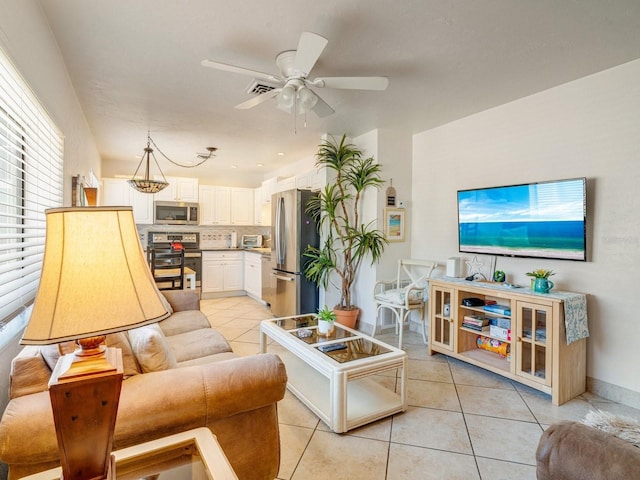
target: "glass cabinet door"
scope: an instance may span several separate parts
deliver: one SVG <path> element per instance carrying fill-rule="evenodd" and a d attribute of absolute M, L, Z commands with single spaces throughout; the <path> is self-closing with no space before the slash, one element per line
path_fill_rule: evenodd
<path fill-rule="evenodd" d="M 551 345 L 552 325 L 550 324 L 552 317 L 551 307 L 519 301 L 516 304 L 516 327 L 517 331 L 516 342 L 516 374 L 545 385 L 551 385 L 551 364 L 552 358 Z"/>
<path fill-rule="evenodd" d="M 454 324 L 453 319 L 453 315 L 455 307 L 452 303 L 453 297 L 452 290 L 439 287 L 432 287 L 430 293 L 429 301 L 430 321 L 430 330 L 429 341 L 430 345 L 441 347 L 449 350 L 453 350 L 453 330 Z"/>

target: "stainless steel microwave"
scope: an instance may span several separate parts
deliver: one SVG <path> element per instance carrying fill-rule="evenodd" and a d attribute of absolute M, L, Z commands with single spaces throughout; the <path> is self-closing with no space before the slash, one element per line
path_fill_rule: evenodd
<path fill-rule="evenodd" d="M 154 201 L 154 224 L 173 225 L 198 225 L 199 221 L 199 203 L 160 201 Z"/>

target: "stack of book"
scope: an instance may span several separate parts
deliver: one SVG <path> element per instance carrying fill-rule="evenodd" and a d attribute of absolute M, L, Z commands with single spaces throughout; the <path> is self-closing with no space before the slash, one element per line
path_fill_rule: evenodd
<path fill-rule="evenodd" d="M 466 315 L 463 319 L 462 326 L 469 329 L 482 332 L 489 330 L 490 318 L 478 315 Z"/>

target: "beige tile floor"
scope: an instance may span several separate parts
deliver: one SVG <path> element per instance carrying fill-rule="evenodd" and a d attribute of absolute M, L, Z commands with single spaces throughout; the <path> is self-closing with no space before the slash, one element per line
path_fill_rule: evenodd
<path fill-rule="evenodd" d="M 546 426 L 558 420 L 579 420 L 590 410 L 595 408 L 640 419 L 640 411 L 587 393 L 561 406 L 552 405 L 549 396 L 481 369 L 441 355 L 429 356 L 420 334 L 406 329 L 404 337 L 404 348 L 409 355 L 408 382 L 408 411 L 343 434 L 335 434 L 288 391 L 278 406 L 282 451 L 279 480 L 304 480 L 318 478 L 339 478 L 377 480 L 431 479 L 435 480 L 476 479 L 507 480 L 535 479 L 535 451 L 539 437 Z M 248 297 L 202 300 L 201 307 L 213 325 L 229 340 L 234 351 L 242 356 L 259 353 L 259 322 L 272 316 L 269 309 Z M 396 334 L 377 334 L 378 339 L 397 345 Z M 396 379 L 388 377 L 380 380 L 392 384 Z"/>

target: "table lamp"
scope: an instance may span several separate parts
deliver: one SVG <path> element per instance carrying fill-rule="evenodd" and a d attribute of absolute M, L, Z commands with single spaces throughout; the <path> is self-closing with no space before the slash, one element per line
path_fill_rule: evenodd
<path fill-rule="evenodd" d="M 141 246 L 131 207 L 75 207 L 46 210 L 46 235 L 43 265 L 40 282 L 31 317 L 21 340 L 22 344 L 45 345 L 74 340 L 80 345 L 76 352 L 60 357 L 49 382 L 49 388 L 63 476 L 67 480 L 115 478 L 111 452 L 120 390 L 123 377 L 122 351 L 104 346 L 105 335 L 156 322 L 167 317 L 168 312 L 152 277 Z"/>

